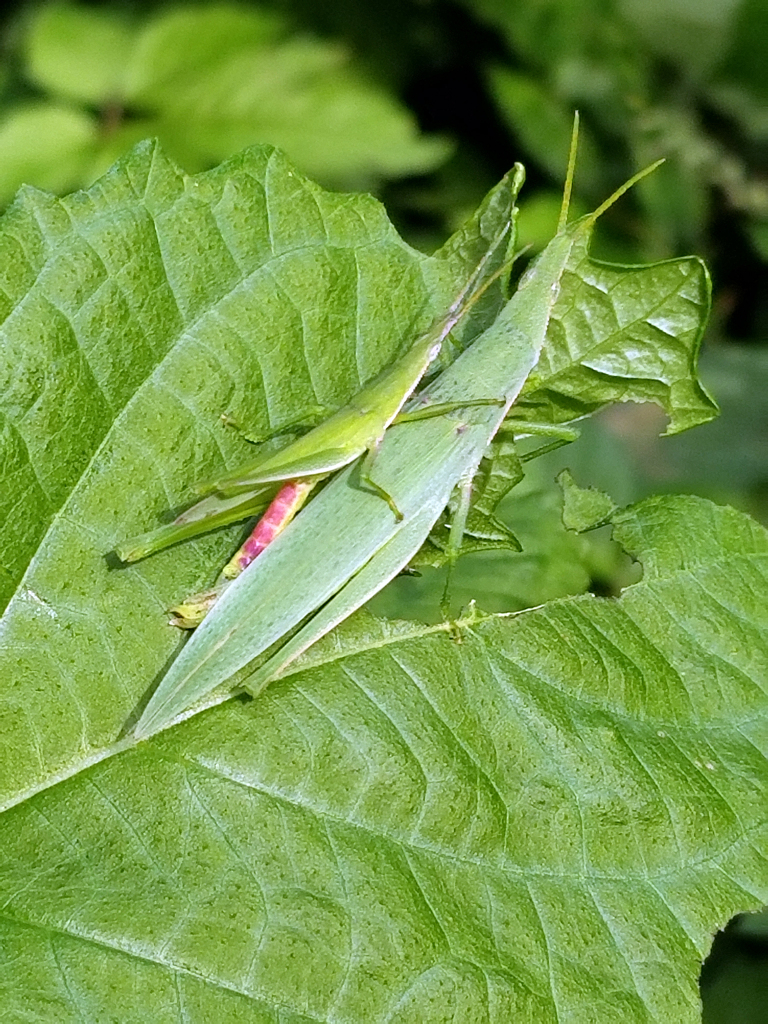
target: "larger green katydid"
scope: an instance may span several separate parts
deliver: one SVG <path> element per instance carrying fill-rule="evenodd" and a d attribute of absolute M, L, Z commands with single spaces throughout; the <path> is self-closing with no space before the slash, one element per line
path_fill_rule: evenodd
<path fill-rule="evenodd" d="M 424 393 L 433 406 L 453 408 L 435 417 L 393 426 L 387 431 L 377 462 L 378 485 L 392 497 L 403 518 L 397 522 L 380 500 L 354 484 L 356 466 L 337 474 L 300 517 L 229 588 L 165 675 L 135 728 L 134 735 L 141 739 L 163 728 L 219 685 L 238 683 L 254 694 L 283 673 L 296 656 L 352 613 L 399 572 L 421 546 L 457 483 L 471 479 L 486 449 L 539 357 L 561 278 L 573 247 L 589 234 L 597 217 L 641 175 L 635 176 L 592 215 L 566 226 L 567 195 L 558 233 L 521 280 L 519 287 L 492 325 Z M 259 667 L 259 657 L 282 640 L 282 646 Z"/>

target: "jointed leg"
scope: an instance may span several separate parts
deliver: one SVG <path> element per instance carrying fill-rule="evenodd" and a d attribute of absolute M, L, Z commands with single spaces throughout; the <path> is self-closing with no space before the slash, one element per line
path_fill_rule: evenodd
<path fill-rule="evenodd" d="M 505 399 L 489 398 L 485 399 L 469 400 L 461 402 L 454 402 L 436 403 L 432 405 L 425 405 L 421 408 L 413 409 L 399 413 L 393 423 L 410 422 L 435 417 L 461 409 L 478 406 L 504 406 Z"/>
<path fill-rule="evenodd" d="M 410 422 L 435 417 L 458 410 L 474 406 L 504 405 L 504 399 L 489 398 L 459 402 L 438 403 L 419 409 L 415 409 L 399 413 L 393 423 Z M 372 469 L 379 450 L 381 439 L 378 439 L 368 450 L 362 462 L 360 469 L 360 478 L 362 483 L 382 498 L 388 504 L 398 522 L 404 518 L 391 495 L 372 478 Z"/>
<path fill-rule="evenodd" d="M 454 569 L 458 559 L 465 530 L 471 499 L 473 477 L 470 475 L 459 482 L 460 495 L 458 507 L 452 519 L 446 551 L 447 561 L 447 575 L 440 606 L 441 613 L 447 622 L 450 618 L 450 588 Z"/>
<path fill-rule="evenodd" d="M 254 444 L 261 444 L 276 437 L 295 432 L 305 432 L 313 427 L 319 422 L 331 415 L 336 410 L 323 406 L 318 405 L 312 407 L 295 419 L 264 435 L 249 436 L 239 424 L 236 419 L 227 413 L 222 413 L 220 418 L 224 426 L 236 430 L 244 440 Z"/>
<path fill-rule="evenodd" d="M 504 422 L 497 433 L 496 438 L 502 438 L 506 435 L 511 435 L 510 439 L 516 441 L 520 435 L 554 437 L 553 441 L 534 450 L 520 455 L 520 462 L 527 462 L 546 454 L 578 439 L 580 433 L 578 429 L 564 425 L 548 424 L 542 424 L 511 418 Z"/>
<path fill-rule="evenodd" d="M 369 449 L 364 457 L 360 467 L 360 479 L 363 484 L 374 492 L 388 504 L 398 522 L 402 521 L 403 515 L 389 493 L 372 479 L 371 472 L 373 466 L 380 447 L 381 439 L 378 439 Z"/>

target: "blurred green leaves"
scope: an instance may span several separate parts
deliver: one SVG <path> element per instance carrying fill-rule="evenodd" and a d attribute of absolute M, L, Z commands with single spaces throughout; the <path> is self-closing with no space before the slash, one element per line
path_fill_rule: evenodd
<path fill-rule="evenodd" d="M 768 137 L 762 0 L 730 0 L 726 3 L 618 0 L 528 0 L 511 6 L 506 0 L 462 0 L 466 21 L 455 25 L 444 8 L 401 2 L 393 15 L 383 8 L 328 10 L 299 0 L 283 7 L 221 3 L 171 7 L 136 16 L 117 6 L 90 7 L 61 2 L 23 9 L 6 45 L 17 52 L 0 115 L 4 167 L 0 172 L 0 201 L 7 202 L 22 180 L 59 191 L 89 183 L 134 143 L 153 134 L 190 172 L 207 167 L 255 141 L 280 145 L 301 169 L 333 187 L 379 189 L 401 177 L 434 173 L 389 198 L 404 205 L 395 219 L 422 234 L 435 244 L 469 212 L 502 171 L 518 158 L 545 178 L 529 195 L 530 217 L 523 210 L 523 235 L 539 246 L 547 235 L 534 221 L 556 198 L 552 184 L 561 181 L 573 108 L 583 111 L 584 139 L 576 183 L 577 201 L 588 209 L 640 166 L 665 155 L 667 167 L 637 191 L 638 216 L 612 211 L 602 232 L 611 259 L 664 258 L 686 250 L 711 255 L 718 217 L 735 216 L 734 229 L 756 259 L 765 261 L 768 190 L 761 171 Z M 407 95 L 421 121 L 438 124 L 443 136 L 418 134 L 416 119 L 391 90 L 394 82 Z M 442 73 L 446 109 L 432 117 L 443 95 L 419 94 L 419 81 Z M 482 82 L 483 94 L 459 77 L 470 69 Z M 472 121 L 484 126 L 484 136 L 470 139 Z M 504 149 L 502 165 L 493 166 L 491 153 Z M 402 23 L 400 33 L 392 30 L 392 16 Z M 464 101 L 479 108 L 462 112 Z"/>
<path fill-rule="evenodd" d="M 0 205 L 9 202 L 22 183 L 34 183 L 37 187 L 59 193 L 86 182 L 91 175 L 98 144 L 98 128 L 94 118 L 85 111 L 62 103 L 30 102 L 16 107 L 0 118 L 0 150 L 3 156 L 0 166 Z"/>
<path fill-rule="evenodd" d="M 260 8 L 218 3 L 163 9 L 138 20 L 115 8 L 93 8 L 62 2 L 28 9 L 22 37 L 23 76 L 43 95 L 7 104 L 0 120 L 0 148 L 4 155 L 0 181 L 0 202 L 8 202 L 22 181 L 61 191 L 88 184 L 130 146 L 149 135 L 161 138 L 166 149 L 189 170 L 203 169 L 256 141 L 279 144 L 303 170 L 336 187 L 371 188 L 383 178 L 428 171 L 445 160 L 450 148 L 445 139 L 421 136 L 410 113 L 367 73 L 345 45 L 295 30 L 288 19 Z"/>
<path fill-rule="evenodd" d="M 550 178 L 560 179 L 572 109 L 579 107 L 595 141 L 577 175 L 577 188 L 591 201 L 637 167 L 663 155 L 668 161 L 666 169 L 641 186 L 642 228 L 623 227 L 645 255 L 666 256 L 684 249 L 704 247 L 714 212 L 713 189 L 720 190 L 731 210 L 746 217 L 751 231 L 768 217 L 768 187 L 762 174 L 760 151 L 768 140 L 764 101 L 765 33 L 758 28 L 765 18 L 764 4 L 742 0 L 687 4 L 674 0 L 591 0 L 577 5 L 559 0 L 531 0 L 514 6 L 499 0 L 465 0 L 465 4 L 502 32 L 510 45 L 507 65 L 496 62 L 487 68 L 491 92 L 500 112 L 520 142 Z"/>
<path fill-rule="evenodd" d="M 387 188 L 390 216 L 435 247 L 515 158 L 527 163 L 530 183 L 520 221 L 522 240 L 542 248 L 555 227 L 572 108 L 579 107 L 585 132 L 573 209 L 582 213 L 639 166 L 662 154 L 668 163 L 607 217 L 597 251 L 624 261 L 698 251 L 714 266 L 714 324 L 702 367 L 725 415 L 693 432 L 657 440 L 664 418 L 652 405 L 621 407 L 587 424 L 578 443 L 532 464 L 499 513 L 524 550 L 476 554 L 461 561 L 456 600 L 482 596 L 486 611 L 529 610 L 475 622 L 454 645 L 439 627 L 355 617 L 252 705 L 231 701 L 138 750 L 109 744 L 176 646 L 162 609 L 209 578 L 238 539 L 234 529 L 157 557 L 138 574 L 108 572 L 101 556 L 126 525 L 148 526 L 211 464 L 242 459 L 246 445 L 215 422 L 224 409 L 257 430 L 279 425 L 317 399 L 337 403 L 412 330 L 411 309 L 442 294 L 424 259 L 404 245 L 371 201 L 276 188 L 278 242 L 317 240 L 312 275 L 331 311 L 325 324 L 290 257 L 278 282 L 258 278 L 262 227 L 253 188 L 263 171 L 253 151 L 202 179 L 187 179 L 153 149 L 136 151 L 91 194 L 60 201 L 28 190 L 3 223 L 3 379 L 2 599 L 15 610 L 1 625 L 0 782 L 18 805 L 0 815 L 3 1010 L 12 1019 L 261 1022 L 337 1019 L 422 1024 L 444 1019 L 542 1023 L 555 1020 L 697 1021 L 696 978 L 713 933 L 734 912 L 765 901 L 765 536 L 745 516 L 694 499 L 656 498 L 613 515 L 620 539 L 645 572 L 604 535 L 566 532 L 553 476 L 566 464 L 622 505 L 649 491 L 686 487 L 767 515 L 766 358 L 768 10 L 763 0 L 464 0 L 459 4 L 292 1 L 281 6 L 21 5 L 6 31 L 0 82 L 0 202 L 8 204 L 22 181 L 60 193 L 89 184 L 141 137 L 155 134 L 189 172 L 209 167 L 252 142 L 277 142 L 303 170 L 341 188 Z M 361 365 L 352 312 L 332 297 L 357 266 L 351 252 L 367 253 L 362 279 L 374 280 Z M 398 581 L 378 605 L 413 617 L 431 611 L 425 579 Z M 567 514 L 581 527 L 603 518 L 610 500 L 567 483 Z M 319 378 L 305 373 L 300 338 L 322 338 L 334 331 Z M 735 988 L 705 1020 L 743 1022 L 748 997 Z M 201 337 L 215 354 L 198 364 L 188 350 Z M 132 397 L 140 387 L 150 396 L 142 414 Z M 228 315 L 200 320 L 208 304 Z"/>

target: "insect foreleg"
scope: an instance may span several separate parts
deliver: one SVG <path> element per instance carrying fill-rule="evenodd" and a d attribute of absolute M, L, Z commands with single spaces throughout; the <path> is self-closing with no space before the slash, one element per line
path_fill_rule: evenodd
<path fill-rule="evenodd" d="M 378 453 L 382 439 L 378 438 L 368 449 L 360 465 L 359 476 L 361 483 L 373 491 L 388 504 L 398 522 L 402 521 L 403 515 L 391 495 L 372 478 L 371 471 Z"/>

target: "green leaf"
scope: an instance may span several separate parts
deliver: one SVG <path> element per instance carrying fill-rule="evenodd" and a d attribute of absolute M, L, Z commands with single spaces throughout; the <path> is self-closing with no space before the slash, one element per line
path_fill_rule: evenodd
<path fill-rule="evenodd" d="M 26 45 L 30 77 L 53 95 L 79 101 L 102 112 L 104 122 L 96 154 L 83 150 L 84 169 L 79 184 L 90 184 L 89 170 L 103 171 L 129 147 L 147 136 L 158 136 L 168 152 L 190 170 L 201 170 L 256 141 L 280 145 L 302 169 L 330 183 L 368 188 L 384 177 L 426 172 L 443 163 L 452 148 L 445 138 L 421 136 L 413 116 L 364 70 L 343 44 L 296 33 L 283 14 L 221 2 L 179 7 L 154 13 L 130 26 L 120 14 L 63 2 L 41 7 L 31 21 Z M 48 179 L 39 176 L 14 180 L 48 185 Z M 56 162 L 49 156 L 45 167 Z"/>
<path fill-rule="evenodd" d="M 742 0 L 725 0 L 710 4 L 680 4 L 672 0 L 622 0 L 621 9 L 628 22 L 637 28 L 638 33 L 650 51 L 681 67 L 689 78 L 701 78 L 708 74 L 721 62 L 731 38 L 732 25 L 744 4 Z"/>
<path fill-rule="evenodd" d="M 581 532 L 605 524 L 610 518 L 616 507 L 612 499 L 606 494 L 594 488 L 582 488 L 577 485 L 568 470 L 564 470 L 557 478 L 563 492 L 563 520 L 566 528 Z"/>
<path fill-rule="evenodd" d="M 734 12 L 730 27 L 731 31 L 725 41 L 730 45 L 721 70 L 732 81 L 739 83 L 754 97 L 764 102 L 768 94 L 768 72 L 766 65 L 763 41 L 768 23 L 768 13 L 760 0 L 741 0 Z"/>
<path fill-rule="evenodd" d="M 254 701 L 232 700 L 138 747 L 118 736 L 181 642 L 165 622 L 164 608 L 210 581 L 237 541 L 235 528 L 176 547 L 125 571 L 111 570 L 104 557 L 118 539 L 155 525 L 163 512 L 187 500 L 190 482 L 244 459 L 248 444 L 219 424 L 224 410 L 257 435 L 290 423 L 318 405 L 341 405 L 453 298 L 482 242 L 483 216 L 430 261 L 407 247 L 371 197 L 329 194 L 302 177 L 271 147 L 256 148 L 201 176 L 185 177 L 155 145 L 145 143 L 87 192 L 59 199 L 26 188 L 0 224 L 3 606 L 0 628 L 0 899 L 6 1017 L 29 1020 L 352 1021 L 531 1021 L 694 1022 L 699 965 L 717 926 L 764 901 L 765 756 L 759 726 L 765 707 L 766 535 L 746 517 L 699 500 L 656 499 L 614 516 L 623 542 L 646 566 L 646 578 L 615 601 L 582 596 L 519 614 L 470 621 L 456 644 L 445 629 L 355 616 Z M 475 331 L 494 316 L 493 304 L 476 311 Z"/>
<path fill-rule="evenodd" d="M 495 517 L 494 513 L 500 501 L 523 477 L 523 468 L 514 443 L 497 437 L 489 448 L 487 456 L 483 461 L 473 483 L 473 499 L 469 512 L 466 529 L 470 536 L 494 546 L 520 550 L 520 544 L 510 529 Z"/>
<path fill-rule="evenodd" d="M 461 554 L 497 549 L 521 550 L 521 545 L 509 527 L 495 516 L 495 509 L 505 494 L 523 479 L 523 470 L 513 442 L 494 439 L 481 463 L 473 481 L 471 502 L 461 546 Z M 448 507 L 431 532 L 428 540 L 410 564 L 417 569 L 423 566 L 438 567 L 446 564 L 448 557 L 446 552 L 451 522 L 459 503 L 459 492 L 455 491 Z"/>
<path fill-rule="evenodd" d="M 502 67 L 496 67 L 488 74 L 493 94 L 501 113 L 526 150 L 553 179 L 560 181 L 566 166 L 573 118 L 572 106 L 558 99 L 534 77 L 511 71 Z M 594 190 L 599 177 L 597 155 L 587 130 L 580 133 L 579 160 L 579 182 L 588 190 Z"/>
<path fill-rule="evenodd" d="M 532 145 L 532 151 L 546 168 L 551 157 L 542 152 L 540 140 L 535 139 L 535 110 L 530 103 L 539 92 L 545 133 L 557 128 L 565 111 L 570 115 L 574 108 L 590 112 L 590 119 L 606 133 L 603 168 L 597 160 L 591 164 L 592 175 L 600 175 L 601 189 L 606 189 L 607 169 L 616 159 L 622 140 L 634 127 L 637 110 L 653 88 L 652 68 L 647 51 L 638 45 L 637 36 L 624 19 L 621 4 L 595 0 L 583 0 L 577 5 L 559 0 L 531 0 L 527 4 L 512 5 L 505 0 L 465 0 L 463 4 L 492 25 L 507 39 L 513 71 L 507 81 L 507 70 L 492 71 L 492 86 L 502 114 Z"/>
<path fill-rule="evenodd" d="M 28 73 L 32 80 L 56 96 L 98 106 L 110 99 L 115 100 L 123 94 L 126 64 L 134 42 L 133 33 L 123 18 L 113 9 L 96 9 L 64 2 L 53 2 L 41 6 L 32 20 L 25 43 Z"/>
<path fill-rule="evenodd" d="M 623 1020 L 631 1024 L 693 1024 L 700 1019 L 696 981 L 714 932 L 734 913 L 765 902 L 765 717 L 768 536 L 741 514 L 692 498 L 654 499 L 617 515 L 617 533 L 647 569 L 644 580 L 616 600 L 569 599 L 518 615 L 476 621 L 457 644 L 438 630 L 356 616 L 305 656 L 303 667 L 250 703 L 232 702 L 102 764 L 69 764 L 68 775 L 0 817 L 2 948 L 15 969 L 5 977 L 4 1008 L 9 1017 L 44 1020 L 92 1019 L 291 1022 L 340 1020 L 413 1024 L 449 1019 L 490 1023 Z"/>
<path fill-rule="evenodd" d="M 554 307 L 547 339 L 535 372 L 530 376 L 515 410 L 522 418 L 554 423 L 566 422 L 591 413 L 608 403 L 627 401 L 658 403 L 671 418 L 665 433 L 673 434 L 710 420 L 717 415 L 717 405 L 691 370 L 697 359 L 710 302 L 710 281 L 703 262 L 692 257 L 670 260 L 642 267 L 621 267 L 592 259 L 585 244 L 575 247 Z"/>
<path fill-rule="evenodd" d="M 274 17 L 257 10 L 216 5 L 208 8 L 190 8 L 159 14 L 140 38 L 128 85 L 128 101 L 157 112 L 156 132 L 175 155 L 193 169 L 258 140 L 282 147 L 301 168 L 328 181 L 365 183 L 382 176 L 430 171 L 447 157 L 450 148 L 444 139 L 419 138 L 414 120 L 394 99 L 356 67 L 344 46 L 299 35 L 275 38 Z M 194 66 L 186 59 L 190 38 L 199 56 Z M 215 45 L 223 37 L 227 45 Z"/>
<path fill-rule="evenodd" d="M 29 103 L 12 108 L 0 121 L 0 151 L 2 155 L 0 166 L 0 205 L 8 204 L 23 182 L 33 182 L 39 187 L 56 191 L 67 191 L 79 185 L 92 161 L 98 142 L 97 126 L 92 116 L 83 111 L 59 104 L 45 103 Z"/>

